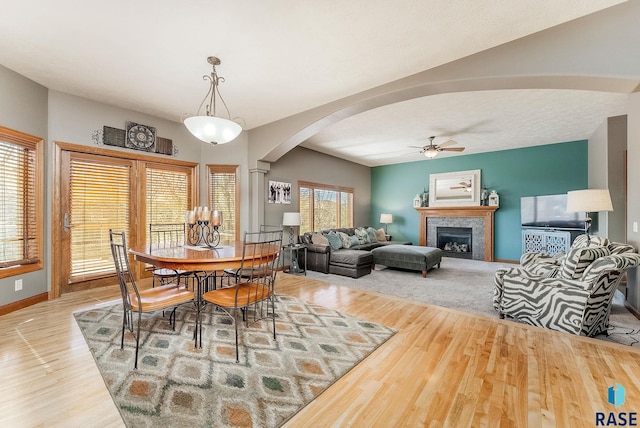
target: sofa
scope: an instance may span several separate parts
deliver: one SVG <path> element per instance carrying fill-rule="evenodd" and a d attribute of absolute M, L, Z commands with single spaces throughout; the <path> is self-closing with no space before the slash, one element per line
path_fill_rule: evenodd
<path fill-rule="evenodd" d="M 373 257 L 371 250 L 382 246 L 394 244 L 412 245 L 411 241 L 387 241 L 383 229 L 375 229 L 371 227 L 356 227 L 354 228 L 345 228 L 329 229 L 318 232 L 306 232 L 298 238 L 300 243 L 305 244 L 307 248 L 307 269 L 323 273 L 337 274 L 357 278 L 370 273 L 373 266 Z"/>

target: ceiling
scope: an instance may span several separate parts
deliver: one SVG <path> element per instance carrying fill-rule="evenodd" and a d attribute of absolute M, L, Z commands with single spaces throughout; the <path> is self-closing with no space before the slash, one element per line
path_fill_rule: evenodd
<path fill-rule="evenodd" d="M 150 0 L 94 2 L 30 0 L 3 5 L 0 23 L 0 64 L 52 89 L 178 122 L 185 114 L 195 113 L 208 87 L 201 77 L 211 71 L 206 59 L 210 54 L 221 58 L 218 74 L 226 78 L 220 89 L 233 117 L 239 117 L 248 130 L 345 97 L 456 60 L 623 2 L 619 0 L 488 0 L 484 1 L 414 0 L 324 0 L 320 2 L 302 2 L 298 0 L 232 1 L 196 0 L 185 2 Z M 436 95 L 392 104 L 356 115 L 329 126 L 301 145 L 369 166 L 425 159 L 409 146 L 426 146 L 429 135 L 436 135 L 436 144 L 451 138 L 466 148 L 465 154 L 588 138 L 605 117 L 626 113 L 626 95 L 601 92 L 555 90 L 507 90 L 470 92 Z"/>

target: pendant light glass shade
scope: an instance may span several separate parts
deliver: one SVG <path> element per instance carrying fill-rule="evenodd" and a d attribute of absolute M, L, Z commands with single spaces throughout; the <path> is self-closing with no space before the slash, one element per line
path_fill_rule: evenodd
<path fill-rule="evenodd" d="M 213 116 L 192 116 L 183 120 L 186 127 L 195 137 L 204 142 L 214 144 L 225 144 L 235 139 L 242 132 L 242 127 L 237 123 L 231 120 Z"/>
<path fill-rule="evenodd" d="M 217 75 L 216 66 L 221 64 L 220 59 L 212 56 L 207 59 L 208 63 L 212 65 L 212 73 L 202 77 L 210 82 L 209 90 L 201 103 L 197 114 L 186 118 L 183 121 L 189 132 L 201 141 L 215 145 L 228 143 L 236 138 L 242 131 L 242 127 L 237 123 L 230 119 L 229 111 L 219 91 L 219 83 L 224 82 L 224 78 Z M 217 98 L 219 97 L 226 110 L 228 118 L 223 118 L 216 115 Z M 200 111 L 202 107 L 207 102 L 205 115 L 200 115 Z"/>

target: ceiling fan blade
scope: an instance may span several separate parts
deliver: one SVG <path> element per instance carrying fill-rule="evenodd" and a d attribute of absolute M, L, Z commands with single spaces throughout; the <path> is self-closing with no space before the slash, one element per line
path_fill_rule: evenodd
<path fill-rule="evenodd" d="M 465 189 L 468 187 L 466 186 L 451 186 L 450 189 Z"/>
<path fill-rule="evenodd" d="M 441 148 L 446 147 L 457 144 L 457 142 L 453 140 L 449 140 L 443 143 L 437 146 Z"/>
<path fill-rule="evenodd" d="M 407 146 L 411 148 L 425 149 L 425 148 L 429 146 Z"/>
<path fill-rule="evenodd" d="M 442 151 L 453 151 L 460 152 L 464 150 L 466 148 L 462 147 L 459 147 L 455 148 L 441 148 Z"/>

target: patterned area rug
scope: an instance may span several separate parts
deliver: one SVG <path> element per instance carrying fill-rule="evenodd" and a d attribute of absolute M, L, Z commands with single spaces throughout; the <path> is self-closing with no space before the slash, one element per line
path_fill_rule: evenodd
<path fill-rule="evenodd" d="M 132 427 L 170 426 L 211 427 L 261 426 L 276 427 L 282 424 L 391 337 L 395 331 L 382 325 L 354 318 L 324 307 L 307 303 L 286 295 L 280 295 L 276 304 L 277 320 L 276 324 L 277 340 L 273 340 L 271 319 L 240 325 L 240 363 L 235 362 L 234 327 L 229 317 L 210 307 L 204 312 L 202 349 L 195 350 L 193 343 L 195 312 L 189 304 L 177 310 L 177 324 L 175 333 L 160 312 L 143 317 L 143 334 L 141 341 L 138 369 L 133 371 L 135 344 L 131 335 L 126 333 L 124 350 L 120 349 L 122 305 L 114 305 L 74 314 L 109 390 L 127 426 Z"/>

